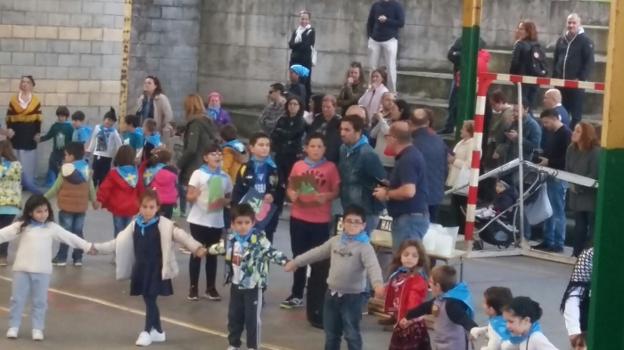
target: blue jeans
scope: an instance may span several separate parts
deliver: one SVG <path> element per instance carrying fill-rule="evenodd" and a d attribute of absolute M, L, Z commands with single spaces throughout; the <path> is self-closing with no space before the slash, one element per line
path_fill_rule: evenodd
<path fill-rule="evenodd" d="M 379 223 L 380 219 L 378 214 L 372 214 L 366 216 L 366 221 L 365 230 L 368 234 L 370 236 L 375 229 L 376 229 Z"/>
<path fill-rule="evenodd" d="M 412 213 L 410 214 L 405 214 L 398 216 L 400 217 L 393 218 L 392 227 L 393 250 L 397 251 L 402 242 L 409 239 L 421 241 L 427 232 L 429 225 L 429 217 L 428 213 Z"/>
<path fill-rule="evenodd" d="M 128 217 L 117 216 L 113 216 L 114 232 L 114 237 L 116 238 L 118 234 L 122 231 L 129 225 L 133 218 L 132 216 Z"/>
<path fill-rule="evenodd" d="M 71 213 L 60 210 L 58 215 L 60 224 L 65 230 L 69 231 L 82 238 L 83 236 L 83 229 L 85 218 L 85 213 Z M 68 245 L 60 243 L 59 249 L 56 255 L 55 260 L 60 261 L 67 261 Z M 80 249 L 73 249 L 72 256 L 73 261 L 82 260 L 83 251 Z"/>
<path fill-rule="evenodd" d="M 50 274 L 44 273 L 33 273 L 18 271 L 13 271 L 12 294 L 10 300 L 10 307 L 9 326 L 19 328 L 21 323 L 24 308 L 30 296 L 32 298 L 31 303 L 31 317 L 33 329 L 44 330 L 45 326 L 45 318 L 47 307 L 47 302 L 48 290 L 50 279 Z"/>
<path fill-rule="evenodd" d="M 325 343 L 325 350 L 339 350 L 343 333 L 349 350 L 362 350 L 362 340 L 360 330 L 360 323 L 362 316 L 362 306 L 365 299 L 362 294 L 345 294 L 339 297 L 336 293 L 333 297 L 328 289 L 325 298 L 323 316 L 323 324 L 326 338 Z"/>
<path fill-rule="evenodd" d="M 565 239 L 566 230 L 565 198 L 567 187 L 567 182 L 562 181 L 555 178 L 549 178 L 547 181 L 547 190 L 548 196 L 553 212 L 552 216 L 544 222 L 544 243 L 548 246 L 558 249 L 563 248 Z"/>

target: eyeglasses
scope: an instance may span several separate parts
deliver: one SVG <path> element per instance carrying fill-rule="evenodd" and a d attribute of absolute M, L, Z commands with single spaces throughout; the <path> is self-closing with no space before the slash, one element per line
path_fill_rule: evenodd
<path fill-rule="evenodd" d="M 346 219 L 345 221 L 344 219 L 344 223 L 352 225 L 362 225 L 363 223 L 363 221 L 357 220 Z"/>
<path fill-rule="evenodd" d="M 211 152 L 207 154 L 210 156 L 216 157 L 220 157 L 224 154 L 221 152 Z"/>

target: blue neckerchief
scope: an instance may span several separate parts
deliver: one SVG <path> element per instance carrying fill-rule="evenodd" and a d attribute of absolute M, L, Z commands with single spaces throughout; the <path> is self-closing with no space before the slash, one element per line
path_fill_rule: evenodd
<path fill-rule="evenodd" d="M 85 143 L 89 140 L 92 131 L 90 127 L 86 126 L 81 126 L 79 127 L 74 129 L 74 131 L 72 135 L 72 141 L 78 142 Z"/>
<path fill-rule="evenodd" d="M 135 188 L 137 184 L 138 180 L 138 172 L 136 167 L 132 165 L 124 165 L 126 166 L 121 166 L 116 168 L 116 170 L 121 177 L 131 188 Z"/>
<path fill-rule="evenodd" d="M 46 227 L 44 226 L 48 223 L 46 222 L 42 222 L 44 223 L 34 220 L 35 219 L 30 219 L 29 224 L 30 226 L 37 227 Z"/>
<path fill-rule="evenodd" d="M 541 332 L 541 326 L 538 320 L 532 324 L 532 325 L 529 331 L 526 335 L 518 336 L 510 336 L 509 340 L 512 344 L 517 345 L 521 344 L 524 341 L 528 340 L 529 338 L 532 334 L 537 332 Z"/>
<path fill-rule="evenodd" d="M 270 156 L 267 157 L 263 160 L 259 160 L 256 156 L 252 156 L 251 159 L 253 162 L 255 170 L 256 169 L 263 166 L 267 165 L 275 169 L 278 167 Z"/>
<path fill-rule="evenodd" d="M 231 148 L 240 153 L 245 153 L 245 145 L 240 141 L 236 139 L 235 139 L 225 143 L 223 147 L 226 148 Z"/>
<path fill-rule="evenodd" d="M 516 336 L 512 335 L 510 331 L 507 328 L 505 319 L 501 316 L 495 316 L 490 318 L 489 323 L 492 328 L 501 339 L 503 341 L 510 341 L 512 344 L 517 345 L 521 343 L 524 339 L 522 336 Z"/>
<path fill-rule="evenodd" d="M 102 125 L 100 125 L 100 129 L 99 133 L 104 135 L 107 139 L 110 134 L 111 133 L 115 130 L 114 127 L 106 127 Z"/>
<path fill-rule="evenodd" d="M 388 277 L 388 281 L 392 280 L 393 278 L 402 273 L 407 273 L 411 270 L 405 267 L 401 266 Z"/>
<path fill-rule="evenodd" d="M 304 158 L 304 163 L 309 166 L 310 169 L 318 168 L 319 167 L 325 163 L 326 163 L 326 159 L 324 158 L 316 162 L 312 161 L 307 157 Z"/>
<path fill-rule="evenodd" d="M 347 151 L 347 155 L 349 155 L 364 145 L 369 143 L 368 140 L 368 138 L 364 135 L 362 135 L 358 141 L 353 145 L 351 146 L 345 145 Z"/>
<path fill-rule="evenodd" d="M 154 146 L 155 147 L 159 147 L 161 144 L 161 137 L 159 133 L 154 133 L 153 135 L 145 137 L 145 143 L 148 144 L 148 143 Z"/>
<path fill-rule="evenodd" d="M 213 170 L 206 164 L 202 164 L 199 169 L 205 173 L 212 176 L 227 176 L 227 175 L 223 173 L 220 167 L 218 167 L 214 170 Z"/>
<path fill-rule="evenodd" d="M 363 231 L 358 234 L 354 235 L 349 235 L 345 233 L 341 233 L 341 241 L 344 245 L 350 242 L 360 242 L 366 244 L 370 242 L 370 239 L 366 231 Z"/>
<path fill-rule="evenodd" d="M 144 136 L 144 132 L 142 127 L 139 127 L 135 128 L 135 133 L 140 134 L 138 135 Z"/>
<path fill-rule="evenodd" d="M 440 297 L 443 299 L 455 299 L 460 301 L 464 303 L 468 308 L 468 314 L 471 319 L 474 317 L 474 308 L 472 304 L 472 298 L 470 293 L 466 284 L 462 283 L 458 283 L 455 287 L 445 293 Z"/>
<path fill-rule="evenodd" d="M 233 231 L 233 237 L 241 246 L 242 247 L 246 247 L 249 243 L 249 241 L 251 237 L 254 233 L 253 230 L 248 233 L 248 234 L 243 236 L 238 233 L 239 232 Z"/>
<path fill-rule="evenodd" d="M 89 166 L 87 162 L 83 159 L 75 161 L 74 160 L 73 164 L 76 170 L 81 176 L 85 182 L 88 178 L 88 170 Z"/>
<path fill-rule="evenodd" d="M 149 186 L 159 171 L 163 169 L 166 165 L 163 163 L 156 163 L 158 164 L 149 167 L 144 171 L 143 175 L 143 179 L 144 185 Z"/>
<path fill-rule="evenodd" d="M 207 116 L 209 117 L 214 121 L 218 121 L 220 113 L 221 113 L 221 108 L 213 107 L 209 107 L 207 111 Z"/>
<path fill-rule="evenodd" d="M 140 215 L 138 215 L 135 220 L 135 224 L 138 225 L 141 229 L 141 235 L 145 236 L 145 228 L 150 226 L 158 222 L 159 218 L 158 214 L 151 219 L 146 222 L 145 222 L 143 217 Z"/>

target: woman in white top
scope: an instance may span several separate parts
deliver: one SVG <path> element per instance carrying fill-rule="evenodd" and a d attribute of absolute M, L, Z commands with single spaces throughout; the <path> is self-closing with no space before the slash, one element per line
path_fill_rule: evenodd
<path fill-rule="evenodd" d="M 383 67 L 374 69 L 371 73 L 370 81 L 371 83 L 367 91 L 361 97 L 358 102 L 359 105 L 365 107 L 369 115 L 376 113 L 381 111 L 381 100 L 384 93 L 389 91 L 385 84 L 387 80 L 387 74 L 385 69 L 386 68 Z"/>
<path fill-rule="evenodd" d="M 449 173 L 447 178 L 446 185 L 453 188 L 463 186 L 468 183 L 468 177 L 472 160 L 473 137 L 474 131 L 474 122 L 471 120 L 464 122 L 463 126 L 460 133 L 461 140 L 456 145 L 453 150 L 453 155 L 448 156 L 449 168 Z M 467 198 L 466 196 L 468 188 L 464 187 L 462 190 L 452 194 L 451 201 L 451 206 L 455 209 L 457 223 L 460 227 L 459 234 L 463 234 L 465 218 L 461 208 L 466 206 Z"/>

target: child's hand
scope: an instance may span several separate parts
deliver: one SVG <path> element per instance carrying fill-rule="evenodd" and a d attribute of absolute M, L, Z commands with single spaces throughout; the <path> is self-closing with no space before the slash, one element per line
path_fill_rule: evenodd
<path fill-rule="evenodd" d="M 86 253 L 89 255 L 97 255 L 98 253 L 98 252 L 95 248 L 94 244 L 92 243 L 90 248 L 88 252 Z"/>
<path fill-rule="evenodd" d="M 409 325 L 410 321 L 405 318 L 403 318 L 398 322 L 398 326 L 401 328 L 405 328 Z"/>
<path fill-rule="evenodd" d="M 296 202 L 298 198 L 298 193 L 297 191 L 290 188 L 287 189 L 287 194 L 292 203 Z"/>
<path fill-rule="evenodd" d="M 194 254 L 196 257 L 201 258 L 207 255 L 208 251 L 209 250 L 204 247 L 203 246 L 199 248 L 198 248 Z"/>
<path fill-rule="evenodd" d="M 264 197 L 264 201 L 270 204 L 274 202 L 274 199 L 272 195 L 270 194 L 266 194 Z"/>
<path fill-rule="evenodd" d="M 100 209 L 101 207 L 101 203 L 97 201 L 94 201 L 92 204 L 93 209 L 96 210 Z"/>
<path fill-rule="evenodd" d="M 41 138 L 40 134 L 35 134 L 33 138 L 35 142 L 39 143 L 40 142 L 40 138 Z"/>
<path fill-rule="evenodd" d="M 478 327 L 473 327 L 470 331 L 470 336 L 471 340 L 475 340 L 479 338 L 481 336 L 482 332 L 480 328 Z"/>
<path fill-rule="evenodd" d="M 284 267 L 284 271 L 287 272 L 291 272 L 295 271 L 298 267 L 297 266 L 294 262 L 293 260 L 289 260 Z"/>

